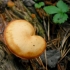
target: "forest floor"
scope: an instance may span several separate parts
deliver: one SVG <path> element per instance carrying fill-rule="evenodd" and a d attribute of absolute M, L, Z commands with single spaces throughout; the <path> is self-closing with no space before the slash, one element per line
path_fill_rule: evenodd
<path fill-rule="evenodd" d="M 37 2 L 37 3 L 41 2 L 41 1 L 45 3 L 45 6 L 50 5 L 57 5 L 55 4 L 59 1 L 57 0 L 39 0 L 35 1 L 31 0 L 0 0 L 0 70 L 53 70 L 51 69 L 58 70 L 70 70 L 70 1 L 68 0 L 63 0 L 68 6 L 69 7 L 69 11 L 67 12 L 68 18 L 64 23 L 60 24 L 55 24 L 52 19 L 52 16 L 54 15 L 48 16 L 48 15 L 43 9 L 43 7 L 39 8 L 35 8 L 34 4 Z M 36 34 L 41 36 L 46 40 L 47 44 L 46 49 L 43 54 L 39 57 L 34 59 L 28 60 L 24 60 L 17 57 L 12 54 L 7 48 L 4 41 L 3 33 L 5 28 L 10 21 L 15 20 L 17 19 L 23 19 L 29 21 L 34 26 L 36 30 Z"/>

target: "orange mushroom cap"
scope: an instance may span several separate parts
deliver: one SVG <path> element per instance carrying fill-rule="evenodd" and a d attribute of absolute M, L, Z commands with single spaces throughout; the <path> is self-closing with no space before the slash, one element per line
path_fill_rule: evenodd
<path fill-rule="evenodd" d="M 35 58 L 41 55 L 44 51 L 46 47 L 46 42 L 41 36 L 35 35 L 35 31 L 33 26 L 27 21 L 25 20 L 15 20 L 11 22 L 10 22 L 6 28 L 5 29 L 4 34 L 4 38 L 7 46 L 12 53 L 17 56 L 21 58 L 23 58 L 30 59 Z"/>

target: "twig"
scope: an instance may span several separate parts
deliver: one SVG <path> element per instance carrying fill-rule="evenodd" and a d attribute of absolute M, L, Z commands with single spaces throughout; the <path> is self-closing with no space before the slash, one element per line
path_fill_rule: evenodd
<path fill-rule="evenodd" d="M 10 14 L 16 19 L 21 19 L 19 17 L 15 15 L 12 11 L 9 11 Z"/>
<path fill-rule="evenodd" d="M 45 70 L 45 67 L 40 57 L 38 58 L 36 58 L 36 61 L 40 64 L 38 65 L 42 65 L 43 69 Z"/>
<path fill-rule="evenodd" d="M 44 17 L 43 18 L 43 22 L 46 34 L 46 37 L 48 35 L 47 32 L 46 23 Z"/>
<path fill-rule="evenodd" d="M 7 23 L 4 19 L 3 14 L 1 14 L 2 21 L 4 25 L 3 27 L 5 28 L 7 25 Z"/>
<path fill-rule="evenodd" d="M 47 60 L 46 49 L 45 51 L 44 54 L 45 52 L 45 56 L 46 66 L 46 70 L 48 70 L 47 65 Z"/>
<path fill-rule="evenodd" d="M 50 26 L 49 19 L 49 15 L 48 17 L 48 40 L 50 40 Z"/>
<path fill-rule="evenodd" d="M 69 36 L 70 36 L 70 32 L 69 32 L 70 30 L 68 30 L 65 34 L 65 35 L 63 39 L 61 45 L 59 49 L 62 49 L 66 40 L 68 39 Z M 68 33 L 69 33 L 69 34 Z M 68 34 L 68 35 L 67 34 Z"/>
<path fill-rule="evenodd" d="M 70 50 L 70 47 L 67 52 L 66 51 L 64 55 L 58 62 L 58 63 L 65 57 Z"/>
<path fill-rule="evenodd" d="M 7 9 L 5 9 L 6 14 L 7 14 L 10 19 L 10 20 L 14 20 L 13 19 L 9 13 Z"/>
<path fill-rule="evenodd" d="M 70 30 L 68 30 L 64 37 L 62 41 L 62 43 L 59 49 L 62 51 L 63 48 L 66 40 L 70 37 Z M 60 60 L 59 59 L 59 63 L 66 55 L 70 50 L 69 48 L 67 52 L 66 50 L 63 52 L 61 53 L 64 54 Z"/>

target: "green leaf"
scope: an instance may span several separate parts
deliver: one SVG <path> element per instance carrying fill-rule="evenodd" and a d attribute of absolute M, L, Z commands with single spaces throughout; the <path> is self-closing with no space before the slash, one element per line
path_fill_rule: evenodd
<path fill-rule="evenodd" d="M 35 8 L 41 8 L 41 6 L 37 3 L 35 3 L 34 7 L 35 5 Z"/>
<path fill-rule="evenodd" d="M 41 7 L 45 5 L 44 2 L 39 2 L 39 4 Z"/>
<path fill-rule="evenodd" d="M 44 2 L 38 2 L 40 3 L 35 3 L 35 8 L 40 8 L 45 5 Z"/>
<path fill-rule="evenodd" d="M 61 0 L 59 0 L 57 3 L 57 7 L 60 8 L 62 12 L 67 12 L 69 9 L 68 5 Z"/>
<path fill-rule="evenodd" d="M 59 12 L 61 10 L 55 6 L 47 6 L 42 9 L 44 9 L 46 13 L 50 14 L 54 14 Z"/>
<path fill-rule="evenodd" d="M 63 13 L 58 13 L 54 15 L 53 18 L 53 22 L 56 23 L 60 24 L 65 22 L 67 20 L 68 16 L 67 14 Z"/>

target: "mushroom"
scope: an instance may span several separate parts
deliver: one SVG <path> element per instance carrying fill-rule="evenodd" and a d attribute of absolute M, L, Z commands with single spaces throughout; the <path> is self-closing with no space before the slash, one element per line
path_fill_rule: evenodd
<path fill-rule="evenodd" d="M 35 35 L 35 31 L 34 28 L 28 21 L 24 20 L 16 20 L 9 22 L 9 23 L 5 29 L 4 32 L 4 36 L 5 42 L 8 48 L 12 53 L 18 57 L 25 59 L 23 58 L 28 59 L 30 59 L 35 58 L 41 55 L 44 51 L 46 47 L 46 41 L 44 40 L 45 39 L 38 35 Z"/>

